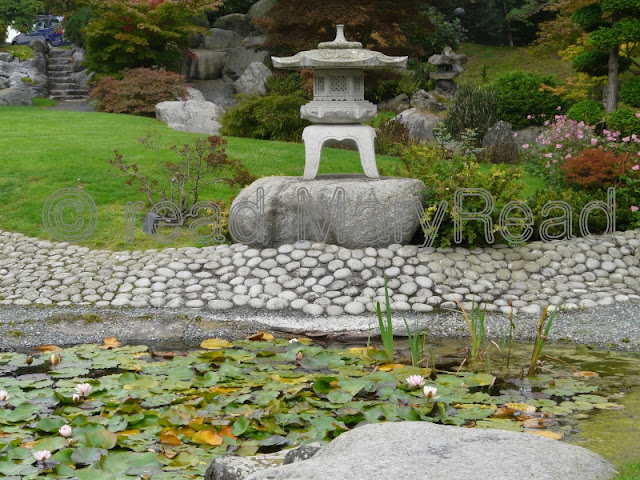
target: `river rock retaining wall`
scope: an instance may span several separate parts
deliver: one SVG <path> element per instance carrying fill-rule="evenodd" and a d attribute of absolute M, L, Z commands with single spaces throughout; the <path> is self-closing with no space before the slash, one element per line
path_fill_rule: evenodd
<path fill-rule="evenodd" d="M 259 250 L 240 244 L 127 252 L 114 252 L 40 240 L 20 234 L 0 231 L 0 305 L 72 305 L 119 306 L 226 310 L 241 306 L 274 311 L 297 311 L 314 316 L 361 315 L 375 308 L 375 302 L 380 301 L 384 311 L 384 275 L 387 280 L 393 310 L 427 313 L 438 309 L 455 308 L 457 299 L 469 310 L 474 301 L 489 311 L 538 315 L 547 304 L 561 305 L 568 309 L 587 308 L 640 299 L 640 229 L 607 237 L 591 243 L 583 239 L 548 243 L 533 242 L 521 247 L 498 245 L 470 250 L 461 247 L 440 249 L 395 245 L 384 248 L 347 249 L 333 245 L 304 242 Z"/>

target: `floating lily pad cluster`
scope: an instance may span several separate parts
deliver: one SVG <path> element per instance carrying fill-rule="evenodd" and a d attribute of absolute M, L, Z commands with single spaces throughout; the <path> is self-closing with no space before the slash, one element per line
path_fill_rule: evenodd
<path fill-rule="evenodd" d="M 11 479 L 71 479 L 88 480 L 150 478 L 157 480 L 201 478 L 213 458 L 227 454 L 246 455 L 270 452 L 314 441 L 326 442 L 364 422 L 412 420 L 484 428 L 527 430 L 559 438 L 551 431 L 562 415 L 617 406 L 598 394 L 593 378 L 540 376 L 530 379 L 512 379 L 495 394 L 494 375 L 470 372 L 444 373 L 402 364 L 384 363 L 385 353 L 372 348 L 325 349 L 303 339 L 295 343 L 260 334 L 251 340 L 230 342 L 219 339 L 206 340 L 199 351 L 152 353 L 144 346 L 121 346 L 112 339 L 102 346 L 82 345 L 58 351 L 60 362 L 48 368 L 49 352 L 30 358 L 20 353 L 0 353 L 0 390 L 6 391 L 6 399 L 0 403 L 0 476 Z M 437 393 L 426 398 L 422 386 L 413 386 L 405 380 L 413 374 L 425 377 L 424 386 L 436 387 Z M 77 398 L 78 385 L 86 383 L 92 387 L 86 397 Z M 42 451 L 51 452 L 50 458 L 43 457 Z"/>

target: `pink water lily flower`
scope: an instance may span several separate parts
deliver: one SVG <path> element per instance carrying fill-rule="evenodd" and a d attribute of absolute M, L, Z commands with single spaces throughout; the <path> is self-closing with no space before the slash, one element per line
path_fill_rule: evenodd
<path fill-rule="evenodd" d="M 86 383 L 83 383 L 76 386 L 76 391 L 84 397 L 86 397 L 92 388 L 90 384 Z"/>
<path fill-rule="evenodd" d="M 50 459 L 51 457 L 51 452 L 47 450 L 43 450 L 32 453 L 37 462 L 43 462 Z"/>
<path fill-rule="evenodd" d="M 68 425 L 63 425 L 59 430 L 60 435 L 66 438 L 67 438 L 71 437 L 72 433 L 72 428 Z"/>
<path fill-rule="evenodd" d="M 0 390 L 0 402 L 3 402 L 7 400 L 9 396 L 8 392 L 4 390 Z"/>
<path fill-rule="evenodd" d="M 408 384 L 412 387 L 418 387 L 422 385 L 424 385 L 423 384 L 425 380 L 423 376 L 419 375 L 411 375 L 405 379 Z"/>
<path fill-rule="evenodd" d="M 427 400 L 434 400 L 440 397 L 436 396 L 437 390 L 437 388 L 428 386 L 424 386 L 423 392 Z"/>

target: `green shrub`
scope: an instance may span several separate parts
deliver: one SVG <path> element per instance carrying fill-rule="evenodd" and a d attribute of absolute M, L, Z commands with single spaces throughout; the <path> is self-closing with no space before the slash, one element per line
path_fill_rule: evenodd
<path fill-rule="evenodd" d="M 280 70 L 273 73 L 273 75 L 268 78 L 265 85 L 268 93 L 283 96 L 297 94 L 304 94 L 301 76 L 296 73 L 288 73 Z"/>
<path fill-rule="evenodd" d="M 579 222 L 580 212 L 585 205 L 590 202 L 595 200 L 606 201 L 606 192 L 590 192 L 583 189 L 575 190 L 571 188 L 556 187 L 537 191 L 532 197 L 528 198 L 526 202 L 533 214 L 535 228 L 532 239 L 539 240 L 540 227 L 545 220 L 563 215 L 560 209 L 552 209 L 545 218 L 541 213 L 545 203 L 558 201 L 567 203 L 571 208 L 571 216 L 572 234 L 580 237 Z M 593 233 L 604 232 L 607 224 L 604 214 L 594 213 L 589 216 L 589 230 Z M 562 226 L 555 226 L 550 228 L 547 234 L 555 236 L 564 234 Z M 570 231 L 565 234 L 569 235 Z"/>
<path fill-rule="evenodd" d="M 77 9 L 65 22 L 65 38 L 73 44 L 81 47 L 85 47 L 85 42 L 83 29 L 88 23 L 92 15 L 91 7 L 85 6 Z"/>
<path fill-rule="evenodd" d="M 125 70 L 121 79 L 116 79 L 110 76 L 103 76 L 99 81 L 96 87 L 90 94 L 90 99 L 95 100 L 95 110 L 111 113 L 123 113 L 144 116 L 155 116 L 155 105 L 160 102 L 180 99 L 186 96 L 186 85 L 182 76 L 172 72 L 143 68 Z"/>
<path fill-rule="evenodd" d="M 628 108 L 623 108 L 615 111 L 606 116 L 605 119 L 608 129 L 613 132 L 619 132 L 623 137 L 640 133 L 640 119 L 637 115 L 635 110 Z"/>
<path fill-rule="evenodd" d="M 19 60 L 22 61 L 27 60 L 33 58 L 33 52 L 31 48 L 27 45 L 12 45 L 5 47 L 7 51 Z"/>
<path fill-rule="evenodd" d="M 620 91 L 620 96 L 623 101 L 631 107 L 640 108 L 640 77 L 634 77 L 622 83 Z"/>
<path fill-rule="evenodd" d="M 481 168 L 472 156 L 459 155 L 441 147 L 434 142 L 424 144 L 412 144 L 404 150 L 401 158 L 404 170 L 396 173 L 422 180 L 428 188 L 425 192 L 426 216 L 431 223 L 441 200 L 447 201 L 449 205 L 441 225 L 434 239 L 433 246 L 447 247 L 455 244 L 454 239 L 454 194 L 458 188 L 484 188 L 490 192 L 495 202 L 494 209 L 491 215 L 494 225 L 497 229 L 500 209 L 510 201 L 518 199 L 518 195 L 522 188 L 521 178 L 523 174 L 522 168 L 518 167 L 507 168 L 494 166 L 487 170 Z M 463 222 L 462 237 L 462 245 L 475 246 L 485 244 L 484 228 L 481 222 Z M 472 198 L 464 200 L 463 209 L 470 211 L 481 211 L 484 207 L 484 200 Z M 502 242 L 500 235 L 496 235 L 495 242 Z M 511 228 L 512 234 L 517 229 Z"/>
<path fill-rule="evenodd" d="M 255 96 L 239 95 L 239 104 L 226 111 L 222 118 L 222 126 L 221 133 L 225 135 L 268 140 L 297 141 L 301 138 L 302 130 L 310 123 L 300 117 L 300 107 L 308 102 L 302 94 L 280 95 L 271 94 L 264 96 Z"/>
<path fill-rule="evenodd" d="M 584 100 L 573 105 L 567 112 L 567 117 L 578 122 L 582 121 L 587 125 L 596 125 L 604 116 L 604 108 L 602 103 L 592 100 Z"/>
<path fill-rule="evenodd" d="M 453 102 L 450 107 L 447 118 L 445 120 L 445 127 L 450 134 L 455 138 L 459 138 L 461 133 L 466 129 L 471 128 L 477 129 L 477 137 L 480 142 L 487 132 L 500 118 L 498 112 L 498 98 L 495 89 L 490 85 L 486 87 L 473 85 L 461 85 L 458 89 Z"/>
<path fill-rule="evenodd" d="M 410 137 L 408 129 L 398 120 L 393 117 L 389 119 L 382 120 L 376 129 L 375 148 L 376 153 L 383 155 L 399 156 L 404 148 L 410 144 Z"/>
<path fill-rule="evenodd" d="M 542 125 L 547 117 L 552 119 L 557 112 L 557 106 L 564 107 L 566 102 L 547 87 L 558 87 L 558 82 L 554 76 L 542 76 L 526 72 L 515 71 L 502 74 L 498 77 L 495 83 L 498 99 L 498 113 L 501 119 L 510 123 L 515 130 L 532 125 Z"/>

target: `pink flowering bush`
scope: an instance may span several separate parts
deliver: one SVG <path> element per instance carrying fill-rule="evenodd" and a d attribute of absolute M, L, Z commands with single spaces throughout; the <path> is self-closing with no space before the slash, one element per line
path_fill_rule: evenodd
<path fill-rule="evenodd" d="M 546 128 L 534 144 L 525 144 L 521 146 L 522 155 L 532 173 L 545 179 L 549 189 L 557 196 L 560 191 L 573 191 L 580 194 L 583 202 L 606 199 L 606 187 L 616 187 L 616 229 L 621 230 L 640 227 L 640 210 L 632 207 L 640 207 L 640 132 L 626 133 L 604 129 L 601 135 L 597 135 L 594 127 L 559 114 L 552 120 L 546 120 L 544 124 Z M 542 198 L 532 202 L 536 205 L 541 202 Z M 537 208 L 533 208 L 535 216 Z"/>

